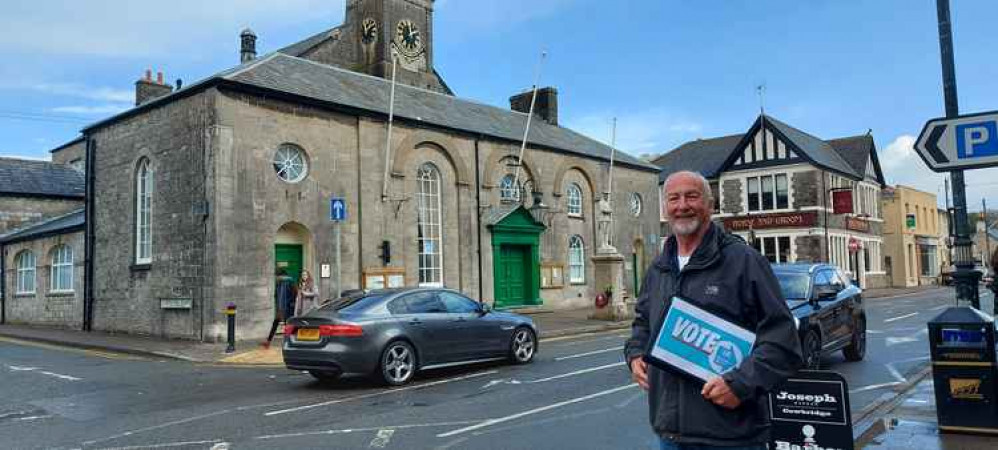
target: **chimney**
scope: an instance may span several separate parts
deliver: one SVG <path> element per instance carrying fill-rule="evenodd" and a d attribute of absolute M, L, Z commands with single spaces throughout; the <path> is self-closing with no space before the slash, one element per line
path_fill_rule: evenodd
<path fill-rule="evenodd" d="M 245 63 L 253 60 L 257 57 L 256 46 L 257 35 L 250 29 L 246 28 L 240 33 L 241 41 L 240 63 Z"/>
<path fill-rule="evenodd" d="M 173 91 L 173 87 L 163 82 L 163 73 L 158 71 L 156 80 L 152 80 L 152 70 L 146 70 L 144 77 L 136 81 L 135 104 L 137 106 L 147 103 L 155 99 L 169 94 Z"/>
<path fill-rule="evenodd" d="M 558 126 L 558 92 L 556 88 L 552 87 L 538 88 L 536 102 L 534 108 L 534 114 L 544 120 L 551 125 Z M 532 90 L 510 97 L 511 109 L 518 112 L 529 113 L 532 96 Z"/>

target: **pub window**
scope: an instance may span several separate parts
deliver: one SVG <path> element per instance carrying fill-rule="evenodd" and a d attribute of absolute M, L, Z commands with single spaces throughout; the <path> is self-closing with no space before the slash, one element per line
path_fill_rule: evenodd
<path fill-rule="evenodd" d="M 791 245 L 789 236 L 773 236 L 771 237 L 761 237 L 756 239 L 752 244 L 753 247 L 769 260 L 770 263 L 787 263 L 791 262 Z"/>
<path fill-rule="evenodd" d="M 747 178 L 747 189 L 748 211 L 768 211 L 789 208 L 789 192 L 788 179 L 786 174 L 779 174 L 775 175 L 771 175 Z"/>

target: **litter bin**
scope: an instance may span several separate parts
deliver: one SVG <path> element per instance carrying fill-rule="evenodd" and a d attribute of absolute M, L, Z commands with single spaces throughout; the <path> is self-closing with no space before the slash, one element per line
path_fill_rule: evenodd
<path fill-rule="evenodd" d="M 998 433 L 998 369 L 996 365 L 995 330 L 994 320 L 971 307 L 951 307 L 928 323 L 929 338 L 939 430 L 946 432 Z"/>

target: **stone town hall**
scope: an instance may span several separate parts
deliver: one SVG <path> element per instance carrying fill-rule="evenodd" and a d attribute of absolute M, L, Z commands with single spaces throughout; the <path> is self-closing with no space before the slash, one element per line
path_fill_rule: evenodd
<path fill-rule="evenodd" d="M 4 307 L 6 320 L 216 341 L 224 334 L 224 308 L 229 301 L 237 304 L 241 338 L 263 335 L 273 315 L 274 268 L 285 267 L 294 274 L 307 267 L 317 278 L 322 299 L 341 289 L 442 285 L 502 307 L 541 306 L 554 309 L 589 306 L 597 291 L 591 258 L 596 247 L 595 203 L 608 189 L 611 148 L 558 125 L 557 90 L 541 89 L 522 165 L 516 160 L 527 117 L 530 92 L 511 97 L 511 111 L 456 97 L 433 65 L 433 0 L 348 0 L 345 23 L 263 56 L 255 54 L 257 37 L 248 29 L 241 34 L 241 64 L 177 90 L 149 76 L 138 81 L 135 108 L 84 128 L 80 140 L 53 153 L 78 152 L 86 157 L 86 211 L 48 219 L 4 237 L 5 272 Z M 656 251 L 659 215 L 656 168 L 618 151 L 613 172 L 613 245 L 626 256 L 625 288 L 631 293 Z M 330 198 L 344 198 L 348 214 L 341 226 L 341 265 L 337 268 Z M 398 59 L 391 145 L 386 146 L 393 61 Z"/>

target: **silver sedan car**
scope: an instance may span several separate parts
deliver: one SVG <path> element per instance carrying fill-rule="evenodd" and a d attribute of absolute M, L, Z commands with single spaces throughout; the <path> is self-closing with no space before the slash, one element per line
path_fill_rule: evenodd
<path fill-rule="evenodd" d="M 530 317 L 504 312 L 498 312 L 453 290 L 430 288 L 407 288 L 372 291 L 334 300 L 301 316 L 289 319 L 284 330 L 283 358 L 288 369 L 307 371 L 319 380 L 333 380 L 343 375 L 375 375 L 389 385 L 401 385 L 410 381 L 417 371 L 481 362 L 506 359 L 515 364 L 530 363 L 538 349 L 537 330 Z"/>

